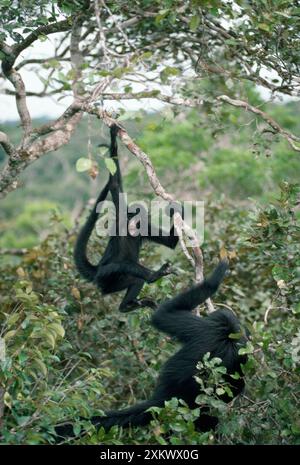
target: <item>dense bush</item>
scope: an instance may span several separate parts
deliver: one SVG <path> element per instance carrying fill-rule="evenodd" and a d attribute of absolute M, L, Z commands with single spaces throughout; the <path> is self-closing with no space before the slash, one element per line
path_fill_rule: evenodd
<path fill-rule="evenodd" d="M 82 426 L 79 417 L 101 412 L 109 407 L 122 407 L 148 397 L 163 361 L 176 349 L 175 343 L 157 332 L 149 324 L 150 310 L 136 311 L 126 316 L 117 311 L 119 296 L 102 297 L 94 287 L 82 281 L 74 270 L 71 252 L 75 236 L 69 237 L 59 219 L 56 215 L 51 222 L 51 234 L 39 245 L 29 251 L 16 265 L 6 266 L 2 270 L 0 306 L 1 330 L 1 361 L 0 382 L 4 412 L 1 421 L 1 443 L 50 443 L 54 424 L 65 419 L 76 418 L 76 431 Z M 148 428 L 123 431 L 115 427 L 106 435 L 102 430 L 96 435 L 91 426 L 89 435 L 80 443 L 123 444 L 157 444 L 300 443 L 299 387 L 300 335 L 299 331 L 300 261 L 299 250 L 300 226 L 295 214 L 297 187 L 283 183 L 280 198 L 271 204 L 251 211 L 235 207 L 224 201 L 207 205 L 207 228 L 204 249 L 207 268 L 212 268 L 219 252 L 232 258 L 232 272 L 215 299 L 215 304 L 230 306 L 250 331 L 252 338 L 246 349 L 249 354 L 249 360 L 245 369 L 247 384 L 245 395 L 227 406 L 213 397 L 211 386 L 217 382 L 218 389 L 226 389 L 221 380 L 222 370 L 216 361 L 205 360 L 199 364 L 199 405 L 207 405 L 220 416 L 218 431 L 202 434 L 195 432 L 192 419 L 198 414 L 175 399 L 167 402 L 165 409 L 153 409 L 153 421 Z M 193 274 L 180 252 L 170 256 L 178 265 L 179 275 L 145 287 L 144 293 L 162 300 L 191 284 Z M 148 265 L 155 266 L 162 260 L 160 250 L 148 246 L 144 252 Z M 97 238 L 91 246 L 101 254 L 104 241 Z M 202 379 L 203 365 L 210 376 Z"/>

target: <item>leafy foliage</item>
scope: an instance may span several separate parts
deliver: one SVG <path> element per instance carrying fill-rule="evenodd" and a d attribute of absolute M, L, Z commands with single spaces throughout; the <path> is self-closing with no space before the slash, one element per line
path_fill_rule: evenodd
<path fill-rule="evenodd" d="M 149 327 L 149 310 L 122 315 L 116 311 L 119 296 L 102 297 L 96 289 L 79 279 L 74 269 L 72 254 L 74 231 L 70 226 L 84 202 L 99 191 L 99 180 L 104 181 L 116 168 L 105 155 L 92 148 L 108 136 L 99 132 L 99 125 L 83 119 L 70 144 L 48 158 L 39 159 L 33 166 L 21 147 L 18 160 L 8 152 L 13 183 L 18 170 L 26 162 L 29 168 L 21 177 L 22 187 L 2 202 L 0 247 L 30 247 L 23 257 L 5 257 L 0 266 L 0 402 L 1 442 L 11 444 L 52 442 L 53 424 L 75 418 L 75 433 L 88 426 L 89 434 L 79 442 L 91 444 L 202 444 L 259 443 L 300 444 L 299 400 L 300 315 L 299 198 L 299 159 L 270 127 L 254 116 L 219 102 L 220 95 L 241 99 L 265 111 L 286 130 L 299 133 L 299 103 L 265 104 L 253 85 L 261 85 L 273 95 L 299 96 L 299 6 L 285 0 L 237 1 L 219 0 L 145 0 L 106 2 L 98 16 L 90 0 L 30 0 L 14 2 L 2 0 L 0 7 L 0 57 L 3 67 L 3 79 L 8 81 L 13 64 L 22 76 L 24 68 L 32 66 L 42 83 L 41 97 L 58 94 L 60 98 L 70 96 L 73 90 L 92 92 L 106 79 L 113 84 L 102 89 L 106 92 L 131 99 L 135 82 L 149 97 L 158 98 L 162 89 L 168 89 L 172 96 L 197 101 L 198 111 L 164 108 L 160 114 L 134 114 L 120 110 L 120 121 L 125 120 L 128 131 L 150 155 L 163 185 L 179 199 L 205 197 L 207 201 L 204 251 L 206 264 L 213 264 L 218 251 L 232 259 L 232 274 L 216 298 L 217 304 L 231 307 L 250 331 L 251 339 L 245 350 L 250 356 L 245 369 L 247 384 L 246 395 L 227 406 L 215 396 L 230 390 L 223 378 L 225 373 L 218 360 L 205 359 L 198 364 L 199 407 L 192 412 L 179 399 L 172 399 L 161 409 L 153 408 L 153 420 L 149 428 L 123 431 L 114 427 L 107 435 L 102 429 L 96 434 L 89 422 L 81 420 L 113 406 L 118 408 L 148 397 L 162 363 L 174 350 L 174 343 Z M 166 299 L 192 282 L 193 273 L 178 250 L 169 256 L 177 265 L 178 275 L 144 288 L 144 294 L 159 300 Z M 139 164 L 124 151 L 121 157 L 126 168 L 125 188 L 130 195 L 150 196 L 150 189 Z M 70 30 L 78 18 L 87 34 L 77 48 L 83 52 L 83 63 L 77 71 L 70 61 Z M 221 419 L 216 433 L 198 434 L 193 422 L 204 405 Z M 59 31 L 58 41 L 49 55 L 32 61 L 25 56 L 29 46 L 39 46 Z M 155 267 L 166 258 L 166 251 L 148 247 L 144 252 L 144 261 Z M 14 145 L 21 141 L 21 132 L 14 124 L 4 128 Z M 26 107 L 20 79 L 14 74 L 19 109 Z M 93 259 L 103 252 L 103 241 L 98 238 L 92 248 Z M 36 121 L 44 145 L 47 131 Z M 8 157 L 2 149 L 4 142 L 0 150 L 0 161 L 3 167 Z M 106 40 L 99 40 L 100 18 Z M 80 86 L 75 85 L 80 72 Z"/>
<path fill-rule="evenodd" d="M 88 423 L 78 419 L 109 408 L 125 406 L 149 395 L 162 362 L 175 350 L 174 342 L 164 338 L 149 326 L 149 310 L 144 310 L 124 316 L 117 312 L 118 296 L 101 297 L 93 287 L 80 280 L 74 273 L 71 252 L 73 239 L 64 243 L 62 225 L 58 222 L 53 234 L 23 257 L 17 266 L 7 268 L 1 284 L 1 338 L 7 350 L 1 354 L 1 386 L 5 392 L 3 399 L 5 406 L 2 430 L 2 443 L 39 443 L 51 441 L 54 424 L 65 419 L 77 418 L 76 431 Z M 162 409 L 153 409 L 154 418 L 149 428 L 123 431 L 115 427 L 107 434 L 102 430 L 96 435 L 90 425 L 89 435 L 79 441 L 83 443 L 120 444 L 158 444 L 299 443 L 299 420 L 295 414 L 299 409 L 299 295 L 299 221 L 294 214 L 298 187 L 284 183 L 280 198 L 271 205 L 248 212 L 239 207 L 233 211 L 223 205 L 211 203 L 207 210 L 215 219 L 209 221 L 211 229 L 206 239 L 206 263 L 220 247 L 233 257 L 232 274 L 215 301 L 233 308 L 251 333 L 252 339 L 247 348 L 249 360 L 245 368 L 247 387 L 245 396 L 234 401 L 233 405 L 226 405 L 214 397 L 229 388 L 221 381 L 224 373 L 217 360 L 204 359 L 199 365 L 199 407 L 206 405 L 219 415 L 220 421 L 217 432 L 201 434 L 195 431 L 193 422 L 199 410 L 190 411 L 181 401 L 173 399 Z M 178 252 L 179 276 L 165 279 L 143 291 L 161 300 L 177 292 L 192 279 L 192 272 L 183 271 L 187 264 Z M 158 257 L 152 247 L 144 252 L 148 261 L 157 263 Z M 221 243 L 216 241 L 218 228 L 222 227 Z M 204 365 L 206 376 L 202 377 Z M 222 228 L 225 220 L 227 227 Z"/>

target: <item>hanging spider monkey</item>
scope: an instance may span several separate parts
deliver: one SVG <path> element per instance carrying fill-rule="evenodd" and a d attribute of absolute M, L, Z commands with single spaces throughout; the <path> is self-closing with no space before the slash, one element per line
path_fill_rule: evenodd
<path fill-rule="evenodd" d="M 149 223 L 146 235 L 140 234 L 136 236 L 127 233 L 130 221 L 134 215 L 127 213 L 126 220 L 126 235 L 119 235 L 120 208 L 127 212 L 127 205 L 121 204 L 119 194 L 123 193 L 121 174 L 118 159 L 117 141 L 116 140 L 119 128 L 116 124 L 110 128 L 111 141 L 110 154 L 116 164 L 116 173 L 110 175 L 107 183 L 99 195 L 93 208 L 85 224 L 82 228 L 78 236 L 74 251 L 74 257 L 76 266 L 81 275 L 90 282 L 94 282 L 104 295 L 128 289 L 119 307 L 120 312 L 127 312 L 142 306 L 156 307 L 155 303 L 149 299 L 138 300 L 137 297 L 145 282 L 151 283 L 172 272 L 167 262 L 157 271 L 153 271 L 139 264 L 139 256 L 142 242 L 146 239 L 161 245 L 174 249 L 178 241 L 178 237 L 175 233 L 174 223 L 171 228 L 168 236 L 162 236 L 163 232 Z M 116 234 L 110 238 L 104 254 L 97 265 L 91 264 L 87 257 L 87 244 L 99 215 L 97 208 L 98 204 L 106 199 L 110 191 L 116 212 Z M 171 202 L 167 211 L 172 218 L 175 212 L 181 209 L 180 205 Z M 139 206 L 143 218 L 147 214 L 146 210 Z"/>
<path fill-rule="evenodd" d="M 123 427 L 134 426 L 145 426 L 152 420 L 152 414 L 146 410 L 153 406 L 164 407 L 164 402 L 174 397 L 184 400 L 191 409 L 198 407 L 195 400 L 199 394 L 199 384 L 193 379 L 197 371 L 196 366 L 198 361 L 202 360 L 204 355 L 209 352 L 211 357 L 219 357 L 227 370 L 225 380 L 230 383 L 231 389 L 234 397 L 241 393 L 244 388 L 243 375 L 241 365 L 246 362 L 246 356 L 239 355 L 238 350 L 246 344 L 246 337 L 241 335 L 239 339 L 229 337 L 231 333 L 241 333 L 239 321 L 233 313 L 226 309 L 218 310 L 204 317 L 195 316 L 190 312 L 196 307 L 214 294 L 225 275 L 228 266 L 226 261 L 221 261 L 211 276 L 200 284 L 195 285 L 188 290 L 169 300 L 162 303 L 152 317 L 152 325 L 159 330 L 179 340 L 182 344 L 182 348 L 170 358 L 166 362 L 161 371 L 154 391 L 150 399 L 123 410 L 107 412 L 105 417 L 95 416 L 90 419 L 93 425 L 98 429 L 102 426 L 107 431 L 115 424 Z M 200 415 L 196 422 L 196 428 L 201 431 L 208 431 L 216 427 L 218 419 L 208 414 L 208 408 L 201 408 Z M 73 428 L 71 424 L 59 425 L 55 430 L 59 438 L 74 437 Z M 227 403 L 233 399 L 225 394 L 219 397 Z M 240 375 L 238 379 L 229 376 L 236 373 Z"/>

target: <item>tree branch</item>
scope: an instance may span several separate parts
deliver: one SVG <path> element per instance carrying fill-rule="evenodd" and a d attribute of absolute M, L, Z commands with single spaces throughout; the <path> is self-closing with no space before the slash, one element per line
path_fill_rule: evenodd
<path fill-rule="evenodd" d="M 0 255 L 7 255 L 22 256 L 28 253 L 28 249 L 26 248 L 0 248 Z"/>
<path fill-rule="evenodd" d="M 18 72 L 11 68 L 7 70 L 3 66 L 3 71 L 7 79 L 11 82 L 15 89 L 17 110 L 20 117 L 21 122 L 24 132 L 23 140 L 25 140 L 32 128 L 32 123 L 30 114 L 27 106 L 25 85 L 21 76 Z"/>
<path fill-rule="evenodd" d="M 17 44 L 13 47 L 15 56 L 16 57 L 24 50 L 27 48 L 36 40 L 42 35 L 48 35 L 59 32 L 67 31 L 71 28 L 72 22 L 72 18 L 70 17 L 65 20 L 41 26 L 31 33 L 19 44 Z"/>
<path fill-rule="evenodd" d="M 296 151 L 300 152 L 300 146 L 295 145 L 294 141 L 300 142 L 300 137 L 296 136 L 293 134 L 285 130 L 274 120 L 266 113 L 256 107 L 252 106 L 247 102 L 240 100 L 231 99 L 231 98 L 225 95 L 222 95 L 218 97 L 217 96 L 217 100 L 224 102 L 236 107 L 240 107 L 246 109 L 246 110 L 258 115 L 277 133 L 278 133 L 287 140 L 291 147 Z"/>
<path fill-rule="evenodd" d="M 149 91 L 144 91 L 133 93 L 132 92 L 128 93 L 115 93 L 113 92 L 103 93 L 102 96 L 105 99 L 118 100 L 125 100 L 150 98 L 154 98 L 167 103 L 174 105 L 191 107 L 193 108 L 198 106 L 203 103 L 203 99 L 192 99 L 177 97 L 169 96 L 161 94 L 159 90 L 153 90 Z"/>
<path fill-rule="evenodd" d="M 64 113 L 58 120 L 35 130 L 32 131 L 40 135 L 44 135 L 51 132 L 49 136 L 44 139 L 39 140 L 26 147 L 21 147 L 12 153 L 0 176 L 0 198 L 6 197 L 7 193 L 17 188 L 18 184 L 18 177 L 26 168 L 29 165 L 46 153 L 56 150 L 63 145 L 68 143 L 72 134 L 76 127 L 82 116 L 81 108 L 75 101 Z"/>
<path fill-rule="evenodd" d="M 5 133 L 0 131 L 0 143 L 5 151 L 8 155 L 12 155 L 15 150 L 15 148 L 11 142 L 10 142 L 8 137 Z"/>
<path fill-rule="evenodd" d="M 75 128 L 81 119 L 83 113 L 77 110 L 65 123 L 60 125 L 62 126 L 56 130 L 44 139 L 39 140 L 35 142 L 31 145 L 27 151 L 28 155 L 28 164 L 30 164 L 37 159 L 42 155 L 51 151 L 55 151 L 60 147 L 68 143 Z"/>
<path fill-rule="evenodd" d="M 74 74 L 72 84 L 73 94 L 75 98 L 77 98 L 84 93 L 84 88 L 83 84 L 81 80 L 82 74 L 83 57 L 79 47 L 80 42 L 81 38 L 81 29 L 83 18 L 80 16 L 76 18 L 75 17 L 72 27 L 70 45 L 71 63 Z"/>
<path fill-rule="evenodd" d="M 297 136 L 282 128 L 276 121 L 263 111 L 245 101 L 232 99 L 226 95 L 221 95 L 216 98 L 217 100 L 231 105 L 236 107 L 240 107 L 259 116 L 277 133 L 284 137 L 295 151 L 300 152 L 300 147 L 293 142 L 300 142 L 300 137 Z M 145 91 L 134 93 L 104 93 L 103 98 L 115 100 L 137 99 L 150 98 L 155 98 L 159 100 L 170 104 L 191 107 L 197 107 L 203 103 L 203 99 L 194 99 L 180 98 L 164 95 L 155 90 L 153 91 Z"/>

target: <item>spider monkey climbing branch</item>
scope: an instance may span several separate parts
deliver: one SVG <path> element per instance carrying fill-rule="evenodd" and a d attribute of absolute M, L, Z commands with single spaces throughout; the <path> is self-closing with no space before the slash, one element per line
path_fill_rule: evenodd
<path fill-rule="evenodd" d="M 139 263 L 139 257 L 142 244 L 145 240 L 174 249 L 178 241 L 173 224 L 168 236 L 164 236 L 161 229 L 151 224 L 151 218 L 148 218 L 148 214 L 141 204 L 136 205 L 145 222 L 147 221 L 147 230 L 140 235 L 123 234 L 124 231 L 129 232 L 130 224 L 135 214 L 128 212 L 126 201 L 122 196 L 123 191 L 121 171 L 119 166 L 117 144 L 118 125 L 111 125 L 110 130 L 111 137 L 110 156 L 114 161 L 116 166 L 116 172 L 110 175 L 106 184 L 100 193 L 92 210 L 79 233 L 74 250 L 74 258 L 77 269 L 84 278 L 93 283 L 105 294 L 127 290 L 119 308 L 121 312 L 127 312 L 142 306 L 148 306 L 156 308 L 156 303 L 147 299 L 138 299 L 139 294 L 145 282 L 150 283 L 172 272 L 167 262 L 158 270 L 152 271 Z M 115 209 L 116 216 L 115 225 L 115 233 L 110 238 L 104 253 L 99 262 L 95 265 L 90 262 L 87 256 L 87 245 L 99 215 L 99 208 L 106 199 L 110 192 Z M 170 217 L 178 210 L 177 205 L 171 206 Z M 120 215 L 120 211 L 127 212 L 124 219 Z"/>
<path fill-rule="evenodd" d="M 141 150 L 128 134 L 124 127 L 120 123 L 104 110 L 88 105 L 83 109 L 87 112 L 95 115 L 99 118 L 109 127 L 116 125 L 118 128 L 118 136 L 131 153 L 141 162 L 145 169 L 151 185 L 156 195 L 169 202 L 174 202 L 174 197 L 165 191 L 158 178 L 153 165 L 147 154 Z M 174 215 L 174 225 L 178 235 L 180 244 L 185 255 L 195 268 L 195 282 L 202 282 L 204 278 L 203 267 L 203 254 L 199 244 L 199 241 L 195 233 L 184 221 L 177 211 Z M 183 238 L 183 232 L 192 241 L 193 245 L 192 249 L 193 257 L 189 253 Z M 210 297 L 205 302 L 209 314 L 215 310 Z"/>

